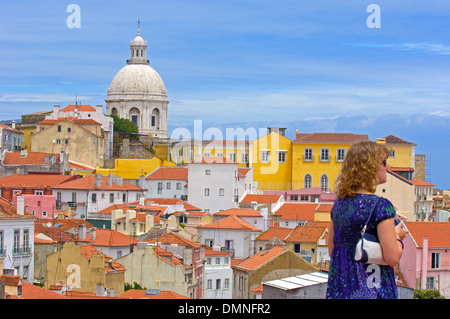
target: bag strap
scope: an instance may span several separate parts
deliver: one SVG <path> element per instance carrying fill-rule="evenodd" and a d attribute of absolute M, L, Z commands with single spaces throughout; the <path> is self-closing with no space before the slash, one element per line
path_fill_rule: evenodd
<path fill-rule="evenodd" d="M 368 224 L 370 220 L 372 215 L 373 215 L 374 210 L 380 198 L 381 197 L 377 197 L 377 198 L 372 208 L 368 218 L 361 232 L 361 236 L 363 236 L 364 235 Z"/>

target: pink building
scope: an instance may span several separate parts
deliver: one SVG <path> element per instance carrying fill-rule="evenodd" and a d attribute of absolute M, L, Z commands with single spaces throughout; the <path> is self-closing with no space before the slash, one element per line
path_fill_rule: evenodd
<path fill-rule="evenodd" d="M 13 194 L 13 204 L 18 210 L 18 206 L 22 205 L 24 211 L 35 216 L 39 218 L 46 219 L 51 219 L 56 218 L 56 199 L 55 195 L 40 195 L 18 194 Z"/>
<path fill-rule="evenodd" d="M 446 299 L 450 298 L 450 222 L 404 222 L 410 233 L 404 238 L 404 250 L 402 258 L 400 262 L 400 269 L 404 276 L 409 288 L 417 289 L 437 289 Z"/>

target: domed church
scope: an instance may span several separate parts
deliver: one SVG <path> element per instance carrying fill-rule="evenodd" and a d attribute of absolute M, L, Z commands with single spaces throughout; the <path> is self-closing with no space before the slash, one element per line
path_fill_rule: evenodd
<path fill-rule="evenodd" d="M 139 129 L 139 133 L 149 135 L 156 138 L 167 138 L 168 134 L 167 129 L 167 115 L 169 102 L 167 98 L 167 92 L 163 81 L 159 74 L 149 65 L 149 61 L 146 57 L 147 43 L 140 35 L 140 31 L 138 27 L 137 36 L 130 42 L 130 58 L 127 62 L 126 66 L 119 70 L 112 80 L 107 92 L 106 107 L 106 114 L 128 119 L 135 123 Z"/>

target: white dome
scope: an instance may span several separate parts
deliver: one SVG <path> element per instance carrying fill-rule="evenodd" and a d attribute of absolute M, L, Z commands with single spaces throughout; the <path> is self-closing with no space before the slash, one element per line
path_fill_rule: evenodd
<path fill-rule="evenodd" d="M 137 93 L 150 93 L 166 95 L 167 93 L 165 86 L 161 77 L 152 67 L 147 64 L 128 64 L 118 71 L 114 77 L 108 89 L 108 94 Z"/>
<path fill-rule="evenodd" d="M 132 44 L 135 45 L 144 45 L 146 44 L 143 38 L 139 35 L 138 35 L 133 39 Z"/>

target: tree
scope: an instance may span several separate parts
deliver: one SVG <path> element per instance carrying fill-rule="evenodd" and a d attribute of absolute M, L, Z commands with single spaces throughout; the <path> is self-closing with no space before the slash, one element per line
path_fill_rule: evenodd
<path fill-rule="evenodd" d="M 115 115 L 111 115 L 111 116 L 114 120 L 114 132 L 129 133 L 138 133 L 139 131 L 137 125 L 135 124 L 131 121 L 127 119 L 121 118 Z"/>
<path fill-rule="evenodd" d="M 414 299 L 445 299 L 445 297 L 441 295 L 439 291 L 435 289 L 427 289 L 425 290 L 415 290 L 414 293 Z"/>

